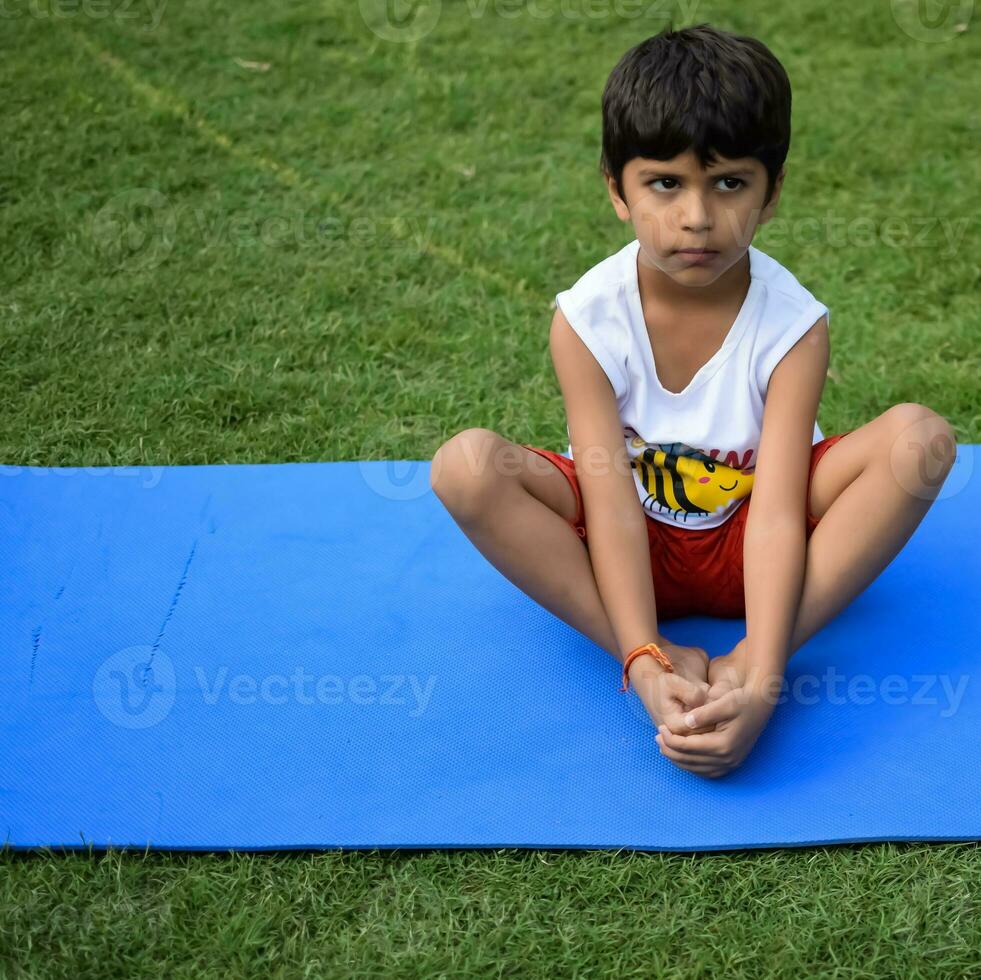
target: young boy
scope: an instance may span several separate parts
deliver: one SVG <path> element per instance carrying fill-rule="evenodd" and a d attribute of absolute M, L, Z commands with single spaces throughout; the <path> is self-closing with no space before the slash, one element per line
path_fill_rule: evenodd
<path fill-rule="evenodd" d="M 512 583 L 623 662 L 622 691 L 632 682 L 657 727 L 661 753 L 686 770 L 715 779 L 742 763 L 770 718 L 788 657 L 873 581 L 905 544 L 929 508 L 955 459 L 955 434 L 944 418 L 918 403 L 900 403 L 859 428 L 824 438 L 815 420 L 829 362 L 829 311 L 782 264 L 750 245 L 754 232 L 773 217 L 783 184 L 790 138 L 791 90 L 785 70 L 762 42 L 703 25 L 657 34 L 628 51 L 614 68 L 602 95 L 602 171 L 617 217 L 631 224 L 636 239 L 588 270 L 571 288 L 558 293 L 548 343 L 567 412 L 570 455 L 512 442 L 487 429 L 465 429 L 441 446 L 432 461 L 431 486 L 469 539 Z M 703 649 L 672 644 L 660 630 L 660 620 L 695 614 L 746 618 L 747 633 L 730 653 L 710 660 Z"/>

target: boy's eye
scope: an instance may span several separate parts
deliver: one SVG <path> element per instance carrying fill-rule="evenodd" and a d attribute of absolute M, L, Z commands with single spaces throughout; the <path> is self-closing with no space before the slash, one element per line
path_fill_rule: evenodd
<path fill-rule="evenodd" d="M 722 189 L 732 191 L 739 189 L 745 183 L 741 178 L 733 177 L 720 177 L 716 182 L 734 182 L 736 186 L 727 186 Z M 668 177 L 663 178 L 657 178 L 649 182 L 649 186 L 653 186 L 659 183 L 663 184 L 666 183 L 672 185 L 662 189 L 669 190 L 673 189 L 677 186 L 677 182 L 674 178 Z"/>

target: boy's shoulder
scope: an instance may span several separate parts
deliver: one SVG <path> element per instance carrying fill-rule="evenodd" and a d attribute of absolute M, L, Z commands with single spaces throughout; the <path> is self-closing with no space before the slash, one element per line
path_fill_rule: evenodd
<path fill-rule="evenodd" d="M 558 295 L 570 305 L 578 306 L 595 297 L 613 297 L 624 287 L 636 282 L 636 257 L 639 241 L 635 239 L 617 251 L 607 256 L 589 268 L 577 278 L 569 288 L 560 291 Z"/>
<path fill-rule="evenodd" d="M 771 301 L 790 308 L 802 310 L 813 306 L 817 301 L 813 295 L 788 268 L 771 256 L 750 244 L 749 249 L 751 264 L 751 277 L 765 285 L 768 297 Z"/>

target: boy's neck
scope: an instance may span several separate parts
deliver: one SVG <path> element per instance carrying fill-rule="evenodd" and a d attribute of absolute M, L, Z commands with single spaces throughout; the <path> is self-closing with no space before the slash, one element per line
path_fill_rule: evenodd
<path fill-rule="evenodd" d="M 679 283 L 644 259 L 642 251 L 637 249 L 638 282 L 642 306 L 666 307 L 679 312 L 708 313 L 712 310 L 733 305 L 741 305 L 748 291 L 751 279 L 748 249 L 743 256 L 712 283 L 704 286 L 686 286 Z"/>

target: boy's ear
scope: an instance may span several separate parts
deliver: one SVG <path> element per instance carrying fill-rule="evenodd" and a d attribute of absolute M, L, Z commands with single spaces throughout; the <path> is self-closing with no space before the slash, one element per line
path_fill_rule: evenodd
<path fill-rule="evenodd" d="M 773 192 L 770 200 L 767 205 L 763 208 L 758 224 L 761 225 L 766 223 L 774 216 L 779 199 L 786 171 L 786 165 L 783 165 L 774 182 Z"/>
<path fill-rule="evenodd" d="M 626 203 L 618 194 L 615 178 L 606 174 L 605 179 L 607 186 L 609 196 L 619 219 L 624 222 L 630 221 L 630 213 Z"/>

